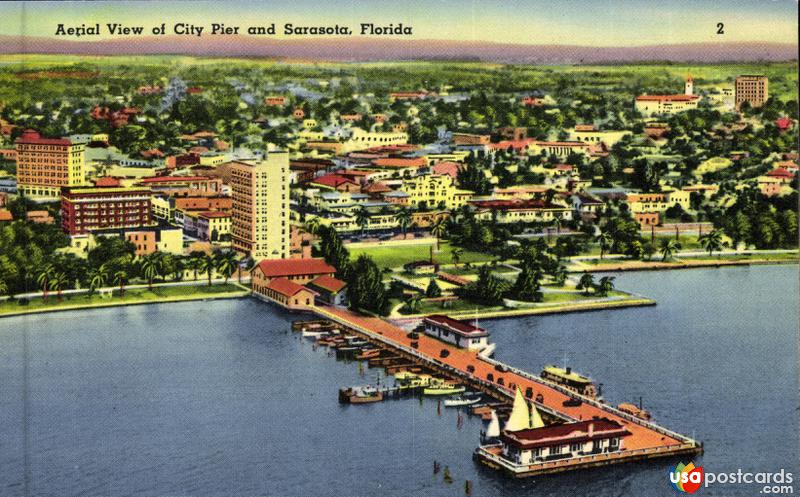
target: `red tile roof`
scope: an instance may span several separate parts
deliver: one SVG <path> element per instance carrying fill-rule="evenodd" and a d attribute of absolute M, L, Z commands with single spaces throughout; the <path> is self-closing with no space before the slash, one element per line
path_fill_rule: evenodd
<path fill-rule="evenodd" d="M 309 291 L 306 287 L 293 282 L 285 278 L 276 278 L 269 282 L 266 287 L 267 288 L 285 296 L 290 297 L 304 290 Z"/>
<path fill-rule="evenodd" d="M 143 178 L 140 182 L 147 183 L 171 182 L 194 181 L 202 181 L 206 180 L 210 181 L 215 179 L 210 177 L 204 176 L 157 176 L 155 177 L 151 177 Z"/>
<path fill-rule="evenodd" d="M 100 177 L 95 180 L 95 187 L 117 187 L 121 185 L 119 179 L 112 177 Z"/>
<path fill-rule="evenodd" d="M 345 282 L 334 277 L 327 275 L 322 275 L 312 280 L 309 284 L 324 290 L 334 293 L 341 291 L 346 285 Z"/>
<path fill-rule="evenodd" d="M 765 175 L 772 177 L 787 178 L 794 178 L 794 173 L 784 168 L 779 167 L 779 168 L 772 170 Z"/>
<path fill-rule="evenodd" d="M 776 125 L 779 129 L 784 130 L 789 129 L 792 125 L 793 121 L 790 118 L 786 117 L 780 117 L 782 118 L 778 118 L 775 122 Z"/>
<path fill-rule="evenodd" d="M 393 191 L 388 186 L 381 182 L 374 182 L 362 187 L 362 193 L 381 193 Z"/>
<path fill-rule="evenodd" d="M 231 217 L 231 213 L 220 211 L 207 211 L 199 213 L 199 216 L 207 219 L 216 218 L 226 218 Z"/>
<path fill-rule="evenodd" d="M 455 162 L 449 161 L 443 161 L 435 164 L 432 168 L 433 174 L 446 175 L 450 176 L 455 179 L 461 166 L 460 164 Z"/>
<path fill-rule="evenodd" d="M 488 333 L 483 329 L 449 317 L 445 315 L 433 314 L 435 315 L 430 315 L 424 318 L 424 321 L 439 326 L 446 327 L 462 335 L 477 336 L 487 335 Z"/>
<path fill-rule="evenodd" d="M 581 443 L 593 440 L 610 438 L 623 437 L 631 434 L 624 427 L 615 421 L 604 419 L 596 419 L 577 422 L 511 432 L 504 431 L 501 435 L 503 441 L 517 447 L 528 449 L 573 443 Z M 591 429 L 592 435 L 588 434 Z"/>
<path fill-rule="evenodd" d="M 336 174 L 329 174 L 315 179 L 310 182 L 312 184 L 317 184 L 322 186 L 326 186 L 332 188 L 336 188 L 341 185 L 347 183 L 355 185 L 358 184 L 350 179 L 340 175 Z"/>
<path fill-rule="evenodd" d="M 379 167 L 423 167 L 427 165 L 427 161 L 423 158 L 419 157 L 417 158 L 379 158 L 372 161 L 372 164 Z"/>
<path fill-rule="evenodd" d="M 261 261 L 257 266 L 266 277 L 271 278 L 276 278 L 290 276 L 333 274 L 337 270 L 332 266 L 326 263 L 324 259 L 318 258 L 312 258 L 310 259 L 266 259 Z"/>
<path fill-rule="evenodd" d="M 13 221 L 13 217 L 12 213 L 8 210 L 4 209 L 0 209 L 0 221 Z"/>
<path fill-rule="evenodd" d="M 55 145 L 68 146 L 72 144 L 70 140 L 66 139 L 46 138 L 42 138 L 38 132 L 29 129 L 24 131 L 22 135 L 16 141 L 16 143 L 23 144 Z"/>
<path fill-rule="evenodd" d="M 684 102 L 696 100 L 700 97 L 696 95 L 690 95 L 678 94 L 676 95 L 647 95 L 637 96 L 636 99 L 638 101 L 677 101 Z"/>

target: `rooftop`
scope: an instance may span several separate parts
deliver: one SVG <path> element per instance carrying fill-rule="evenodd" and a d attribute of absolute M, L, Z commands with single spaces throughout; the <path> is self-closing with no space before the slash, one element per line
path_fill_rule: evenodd
<path fill-rule="evenodd" d="M 512 432 L 504 431 L 501 435 L 502 439 L 507 443 L 526 449 L 571 443 L 579 443 L 593 440 L 626 436 L 631 434 L 627 429 L 615 421 L 602 418 L 558 425 L 552 425 L 540 428 L 529 429 Z"/>
<path fill-rule="evenodd" d="M 290 297 L 304 290 L 307 290 L 307 288 L 285 278 L 277 278 L 272 280 L 267 284 L 267 288 L 285 296 Z"/>
<path fill-rule="evenodd" d="M 445 315 L 434 314 L 424 318 L 424 321 L 439 326 L 445 327 L 459 334 L 473 337 L 488 336 L 488 332 L 481 328 L 449 317 Z"/>
<path fill-rule="evenodd" d="M 266 259 L 261 261 L 257 266 L 266 277 L 271 278 L 290 276 L 310 275 L 319 274 L 332 274 L 337 271 L 334 267 L 326 263 L 324 259 L 318 258 L 312 258 L 310 259 Z"/>
<path fill-rule="evenodd" d="M 338 292 L 346 286 L 345 282 L 334 277 L 327 275 L 323 275 L 316 278 L 309 283 L 309 285 L 334 293 Z"/>

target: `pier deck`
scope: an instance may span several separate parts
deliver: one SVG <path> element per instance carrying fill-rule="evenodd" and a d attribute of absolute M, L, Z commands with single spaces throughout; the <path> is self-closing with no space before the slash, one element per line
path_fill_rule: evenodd
<path fill-rule="evenodd" d="M 620 411 L 613 407 L 579 395 L 538 377 L 491 359 L 479 357 L 477 352 L 459 348 L 420 333 L 417 339 L 408 338 L 408 332 L 382 319 L 360 315 L 345 309 L 329 307 L 318 307 L 314 310 L 320 315 L 335 321 L 351 329 L 415 357 L 433 367 L 461 378 L 472 383 L 490 387 L 503 396 L 510 397 L 518 386 L 524 393 L 530 388 L 533 393 L 529 398 L 531 402 L 541 393 L 541 402 L 534 403 L 546 413 L 555 415 L 565 420 L 584 420 L 602 417 L 618 422 L 626 427 L 631 435 L 625 438 L 624 450 L 615 458 L 620 460 L 650 458 L 702 452 L 702 445 L 692 439 Z M 578 398 L 583 402 L 577 406 L 564 406 L 563 402 L 571 398 Z M 446 357 L 440 357 L 443 348 L 449 352 Z M 418 344 L 412 348 L 412 341 Z"/>

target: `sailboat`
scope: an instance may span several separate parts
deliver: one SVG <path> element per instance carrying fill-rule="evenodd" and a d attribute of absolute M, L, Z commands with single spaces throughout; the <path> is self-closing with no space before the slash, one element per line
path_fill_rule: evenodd
<path fill-rule="evenodd" d="M 481 443 L 486 444 L 493 443 L 497 442 L 500 436 L 500 424 L 495 410 L 491 410 L 491 418 L 486 430 L 481 433 Z"/>
<path fill-rule="evenodd" d="M 522 394 L 521 390 L 517 387 L 511 414 L 505 426 L 505 430 L 511 432 L 544 427 L 543 421 L 535 406 L 529 406 Z"/>

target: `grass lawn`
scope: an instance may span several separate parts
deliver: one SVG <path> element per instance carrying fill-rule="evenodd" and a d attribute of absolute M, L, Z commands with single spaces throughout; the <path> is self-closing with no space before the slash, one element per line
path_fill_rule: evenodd
<path fill-rule="evenodd" d="M 0 301 L 0 315 L 22 312 L 32 312 L 65 308 L 93 307 L 130 304 L 148 302 L 161 302 L 173 300 L 193 299 L 245 292 L 246 290 L 232 283 L 223 284 L 188 286 L 175 286 L 155 287 L 151 290 L 144 288 L 125 289 L 124 298 L 119 295 L 119 289 L 114 290 L 112 295 L 64 294 L 60 301 L 56 294 L 49 295 L 47 300 L 40 298 L 31 298 L 26 306 L 16 301 Z"/>
<path fill-rule="evenodd" d="M 428 260 L 430 256 L 430 250 L 431 244 L 421 244 L 417 245 L 385 246 L 358 248 L 349 249 L 352 260 L 363 254 L 369 255 L 380 268 L 387 267 L 393 268 L 401 266 L 409 262 L 420 260 Z M 488 254 L 464 250 L 460 258 L 459 264 L 490 261 L 494 258 Z M 452 264 L 452 248 L 448 242 L 441 242 L 439 252 L 434 253 L 434 260 L 441 264 Z"/>

